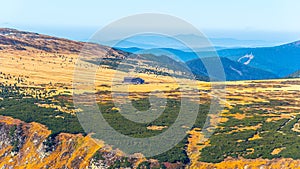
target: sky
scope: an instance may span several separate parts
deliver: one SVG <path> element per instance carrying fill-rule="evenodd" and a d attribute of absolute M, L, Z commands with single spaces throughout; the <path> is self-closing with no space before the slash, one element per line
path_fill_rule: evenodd
<path fill-rule="evenodd" d="M 79 40 L 83 40 L 89 37 L 96 31 L 108 24 L 123 17 L 143 13 L 159 13 L 172 15 L 180 18 L 192 24 L 209 37 L 220 38 L 231 38 L 253 40 L 282 41 L 291 41 L 300 39 L 300 0 L 253 0 L 249 1 L 233 0 L 204 0 L 147 0 L 117 0 L 107 0 L 103 1 L 99 0 L 73 1 L 75 0 L 47 0 L 43 1 L 39 0 L 1 0 L 0 21 L 0 27 L 9 27 L 41 33 L 53 35 Z"/>

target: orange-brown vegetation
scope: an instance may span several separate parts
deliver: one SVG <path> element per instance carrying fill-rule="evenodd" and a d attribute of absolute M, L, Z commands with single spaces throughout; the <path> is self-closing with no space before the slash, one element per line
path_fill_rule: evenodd
<path fill-rule="evenodd" d="M 7 152 L 11 152 L 12 146 L 1 148 L 0 152 L 1 156 L 0 159 L 0 167 L 6 167 L 13 166 L 13 168 L 43 168 L 46 166 L 51 166 L 51 168 L 62 168 L 66 167 L 71 168 L 84 168 L 89 165 L 89 161 L 96 151 L 103 146 L 102 142 L 94 140 L 89 136 L 76 135 L 64 133 L 59 134 L 57 138 L 59 143 L 60 143 L 54 151 L 49 153 L 43 151 L 43 141 L 52 133 L 46 127 L 40 124 L 34 122 L 29 124 L 24 122 L 7 117 L 1 116 L 0 121 L 1 124 L 12 125 L 17 125 L 22 124 L 26 135 L 26 139 L 24 144 L 17 154 L 12 153 L 10 154 L 6 154 Z"/>

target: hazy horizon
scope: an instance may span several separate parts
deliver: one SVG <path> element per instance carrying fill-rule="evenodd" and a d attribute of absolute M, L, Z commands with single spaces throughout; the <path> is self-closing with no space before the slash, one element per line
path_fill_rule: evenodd
<path fill-rule="evenodd" d="M 88 2 L 76 2 L 60 1 L 56 0 L 42 3 L 36 0 L 23 1 L 21 0 L 2 1 L 3 8 L 0 12 L 0 27 L 5 27 L 51 35 L 76 40 L 85 41 L 97 31 L 106 25 L 123 17 L 143 13 L 159 13 L 171 15 L 182 19 L 192 24 L 210 38 L 231 38 L 241 40 L 259 40 L 280 44 L 300 40 L 300 23 L 296 22 L 300 13 L 298 9 L 300 5 L 300 1 L 292 0 L 288 1 L 276 0 L 258 1 L 258 0 L 243 2 L 235 0 L 224 1 L 211 0 L 213 1 L 198 1 L 194 2 L 171 1 L 170 0 L 162 1 L 155 0 L 147 2 L 134 0 L 130 3 L 116 0 L 102 2 L 93 0 Z"/>
<path fill-rule="evenodd" d="M 230 40 L 230 39 L 243 42 L 244 41 L 251 41 L 256 42 L 260 44 L 267 44 L 265 45 L 259 45 L 253 44 L 252 47 L 259 46 L 270 46 L 279 45 L 296 41 L 300 40 L 300 35 L 295 37 L 293 33 L 279 32 L 275 32 L 253 31 L 229 30 L 202 30 L 202 32 L 208 39 L 213 40 L 211 39 L 218 40 Z M 37 26 L 35 27 L 31 26 L 13 25 L 5 24 L 0 26 L 2 28 L 7 28 L 16 29 L 22 31 L 26 31 L 58 37 L 72 40 L 81 41 L 85 42 L 89 40 L 89 38 L 93 36 L 93 34 L 102 28 L 88 27 L 69 27 L 71 28 L 65 27 L 41 27 Z M 254 34 L 261 38 L 255 38 Z M 241 47 L 244 45 L 240 45 Z"/>

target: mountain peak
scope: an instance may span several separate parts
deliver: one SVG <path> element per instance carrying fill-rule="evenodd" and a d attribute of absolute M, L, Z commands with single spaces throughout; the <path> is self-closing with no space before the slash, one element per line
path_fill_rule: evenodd
<path fill-rule="evenodd" d="M 292 43 L 294 45 L 298 47 L 300 47 L 300 40 L 298 41 L 296 41 Z"/>
<path fill-rule="evenodd" d="M 291 78 L 300 78 L 300 70 L 297 71 L 293 73 L 286 77 Z"/>
<path fill-rule="evenodd" d="M 279 45 L 282 47 L 287 47 L 285 46 L 292 47 L 300 47 L 300 40 L 297 41 L 295 41 L 287 44 Z"/>
<path fill-rule="evenodd" d="M 38 33 L 34 33 L 30 32 L 20 31 L 16 29 L 10 28 L 0 28 L 0 35 L 5 35 L 3 36 L 8 35 L 13 35 L 20 34 L 18 35 L 25 34 L 33 34 L 38 35 Z"/>

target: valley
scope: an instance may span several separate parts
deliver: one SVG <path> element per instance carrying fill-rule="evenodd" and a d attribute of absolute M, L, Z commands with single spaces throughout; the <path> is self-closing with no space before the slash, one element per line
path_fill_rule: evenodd
<path fill-rule="evenodd" d="M 1 144 L 0 155 L 0 166 L 6 168 L 12 167 L 23 168 L 42 168 L 46 166 L 57 168 L 185 168 L 281 168 L 286 167 L 295 168 L 300 167 L 299 140 L 300 101 L 299 96 L 300 78 L 277 79 L 270 73 L 274 77 L 267 80 L 251 80 L 247 78 L 242 81 L 210 82 L 191 79 L 187 68 L 181 63 L 168 58 L 151 55 L 131 55 L 130 53 L 100 45 L 73 41 L 48 36 L 8 29 L 0 29 L 0 36 L 0 127 L 0 132 L 5 133 L 0 139 Z M 73 93 L 95 95 L 96 102 L 104 117 L 111 126 L 120 133 L 139 138 L 150 137 L 164 132 L 170 128 L 177 116 L 181 106 L 180 102 L 183 97 L 192 104 L 200 105 L 196 122 L 187 126 L 181 126 L 190 128 L 186 137 L 173 148 L 162 154 L 152 157 L 145 157 L 138 153 L 127 156 L 120 150 L 94 137 L 93 132 L 85 133 L 76 116 L 83 111 L 73 105 Z M 137 110 L 146 110 L 151 108 L 148 98 L 152 93 L 155 97 L 167 99 L 167 104 L 163 113 L 160 117 L 150 123 L 132 123 L 123 117 L 117 103 L 122 102 L 122 98 L 113 98 L 113 93 L 129 93 L 128 98 Z M 227 67 L 234 66 L 247 75 L 256 70 L 224 58 Z M 220 96 L 218 103 L 223 106 L 223 110 L 213 114 L 209 113 L 211 101 L 214 96 Z M 125 86 L 122 82 L 126 76 L 138 77 L 143 79 L 146 83 L 137 85 L 131 84 Z M 78 77 L 82 85 L 74 91 L 74 77 Z M 89 48 L 90 53 L 82 60 L 81 48 Z M 84 84 L 85 79 L 94 79 L 94 88 Z M 212 135 L 207 138 L 202 129 L 206 124 Z M 216 90 L 215 88 L 224 86 L 226 90 Z M 240 80 L 235 73 L 232 80 Z M 74 74 L 75 70 L 79 70 L 79 74 Z M 130 74 L 125 70 L 132 70 Z"/>

